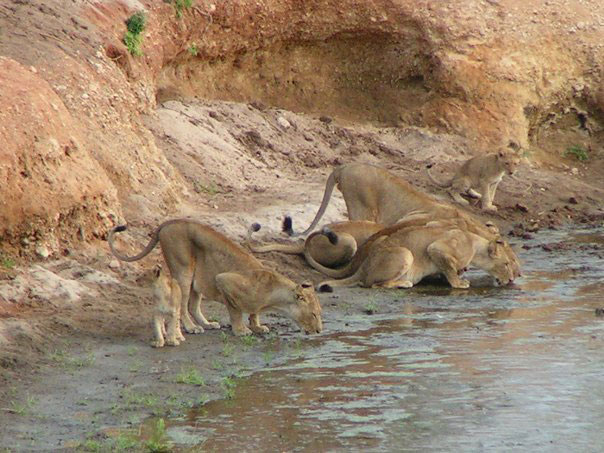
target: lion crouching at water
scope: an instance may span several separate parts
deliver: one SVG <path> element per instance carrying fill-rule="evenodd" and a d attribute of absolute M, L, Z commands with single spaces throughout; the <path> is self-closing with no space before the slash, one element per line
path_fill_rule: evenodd
<path fill-rule="evenodd" d="M 208 322 L 201 311 L 200 305 L 202 294 L 206 299 L 223 302 L 228 308 L 232 328 L 234 335 L 245 335 L 254 331 L 267 331 L 266 327 L 260 325 L 258 318 L 260 312 L 267 310 L 279 311 L 292 319 L 307 333 L 317 333 L 322 331 L 321 308 L 312 285 L 300 285 L 273 271 L 264 268 L 256 258 L 222 234 L 203 224 L 188 219 L 178 219 L 165 222 L 155 229 L 149 244 L 136 256 L 126 256 L 116 250 L 114 242 L 116 233 L 126 230 L 126 226 L 119 226 L 110 231 L 108 240 L 112 253 L 121 261 L 132 262 L 145 258 L 159 242 L 172 279 L 178 284 L 181 293 L 180 302 L 180 318 L 186 333 L 202 333 L 204 328 L 219 328 L 219 324 Z M 250 313 L 250 328 L 243 325 L 242 312 Z M 189 309 L 194 319 L 190 317 Z"/>
<path fill-rule="evenodd" d="M 328 292 L 332 286 L 351 286 L 358 285 L 366 287 L 403 288 L 412 287 L 428 275 L 443 274 L 453 288 L 469 288 L 469 282 L 460 278 L 460 273 L 471 264 L 489 273 L 503 286 L 514 279 L 513 264 L 505 252 L 502 241 L 498 240 L 490 241 L 472 232 L 439 222 L 432 222 L 425 226 L 409 227 L 398 225 L 385 229 L 371 237 L 357 253 L 349 265 L 337 270 L 324 268 L 320 271 L 336 280 L 323 281 L 318 288 Z"/>

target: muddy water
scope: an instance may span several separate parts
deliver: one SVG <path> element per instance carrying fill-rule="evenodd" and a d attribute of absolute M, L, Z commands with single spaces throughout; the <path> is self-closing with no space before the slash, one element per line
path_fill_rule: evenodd
<path fill-rule="evenodd" d="M 468 276 L 474 286 L 469 290 L 453 290 L 436 285 L 398 291 L 351 290 L 338 292 L 332 303 L 350 308 L 348 316 L 340 309 L 328 313 L 325 335 L 307 340 L 286 362 L 238 382 L 233 400 L 214 401 L 190 413 L 186 419 L 171 422 L 168 433 L 188 451 L 424 451 L 602 451 L 604 447 L 604 319 L 595 316 L 595 308 L 604 306 L 604 271 L 602 260 L 604 234 L 591 232 L 547 234 L 546 242 L 580 241 L 579 249 L 545 252 L 538 246 L 544 239 L 524 242 L 534 248 L 522 252 L 525 275 L 514 287 L 494 288 L 482 272 L 470 272 Z M 369 304 L 378 308 L 372 316 L 361 312 Z"/>

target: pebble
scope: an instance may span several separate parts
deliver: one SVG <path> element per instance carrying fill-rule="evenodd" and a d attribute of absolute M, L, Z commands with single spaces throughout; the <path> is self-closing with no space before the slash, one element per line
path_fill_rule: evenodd
<path fill-rule="evenodd" d="M 50 256 L 50 252 L 47 247 L 43 244 L 41 244 L 36 247 L 36 253 L 42 258 L 47 258 Z"/>
<path fill-rule="evenodd" d="M 289 121 L 283 117 L 282 118 L 281 116 L 277 118 L 277 122 L 283 129 L 287 129 L 291 127 L 291 125 Z"/>

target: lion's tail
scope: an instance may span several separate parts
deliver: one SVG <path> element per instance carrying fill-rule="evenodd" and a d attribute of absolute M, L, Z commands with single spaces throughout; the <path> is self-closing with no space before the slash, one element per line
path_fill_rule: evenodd
<path fill-rule="evenodd" d="M 108 239 L 109 246 L 113 255 L 117 258 L 122 261 L 128 262 L 132 262 L 137 261 L 143 258 L 150 253 L 159 241 L 159 233 L 161 229 L 161 226 L 156 229 L 151 239 L 147 245 L 139 254 L 130 257 L 122 254 L 118 251 L 116 249 L 114 245 L 114 234 L 125 231 L 128 227 L 125 225 L 121 225 L 115 227 L 109 232 L 107 241 Z"/>
<path fill-rule="evenodd" d="M 274 251 L 281 252 L 288 254 L 302 254 L 304 251 L 304 243 L 288 244 L 273 243 L 262 245 L 255 245 L 251 244 L 252 235 L 261 229 L 261 225 L 258 223 L 253 223 L 248 229 L 247 235 L 244 241 L 244 245 L 248 247 L 252 252 L 259 253 L 265 253 Z"/>
<path fill-rule="evenodd" d="M 328 178 L 326 184 L 323 198 L 319 209 L 315 217 L 308 228 L 301 233 L 296 234 L 294 233 L 292 228 L 289 233 L 292 236 L 304 236 L 311 232 L 316 226 L 322 217 L 329 203 L 333 190 L 334 186 L 339 182 L 340 175 L 340 171 L 342 167 L 337 167 L 339 168 L 334 169 Z"/>
<path fill-rule="evenodd" d="M 434 164 L 430 164 L 426 166 L 426 173 L 428 177 L 431 181 L 434 184 L 442 188 L 446 188 L 450 186 L 450 182 L 444 183 L 440 182 L 434 178 L 432 174 L 430 173 L 430 169 L 433 165 Z"/>
<path fill-rule="evenodd" d="M 336 279 L 328 280 L 321 282 L 317 285 L 316 290 L 320 292 L 332 292 L 334 287 L 347 287 L 356 286 L 360 283 L 361 279 L 361 269 L 358 269 L 354 274 L 346 278 L 340 279 Z"/>
<path fill-rule="evenodd" d="M 324 266 L 316 261 L 305 247 L 304 252 L 305 258 L 309 265 L 318 271 L 332 278 L 341 278 L 349 276 L 356 270 L 357 266 L 356 262 L 353 260 L 341 268 L 335 269 Z M 327 227 L 325 227 L 319 232 L 314 234 L 322 234 L 326 236 L 333 245 L 337 244 L 338 240 L 337 234 Z"/>

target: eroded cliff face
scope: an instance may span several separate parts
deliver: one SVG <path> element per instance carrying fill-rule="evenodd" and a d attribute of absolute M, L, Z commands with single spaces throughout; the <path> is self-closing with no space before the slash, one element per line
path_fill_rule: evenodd
<path fill-rule="evenodd" d="M 189 186 L 161 152 L 140 117 L 165 100 L 190 97 L 243 101 L 349 120 L 395 126 L 414 125 L 462 135 L 484 150 L 513 141 L 536 152 L 536 159 L 547 159 L 554 142 L 558 151 L 575 142 L 598 150 L 604 140 L 604 89 L 601 76 L 604 53 L 604 3 L 578 0 L 484 0 L 432 1 L 345 0 L 199 1 L 178 13 L 171 3 L 151 1 L 76 1 L 68 7 L 60 0 L 37 0 L 0 6 L 0 101 L 1 173 L 3 180 L 0 234 L 4 247 L 25 255 L 44 246 L 57 253 L 73 242 L 103 237 L 108 227 L 125 217 L 132 218 L 140 212 L 168 213 L 186 197 Z M 148 19 L 142 45 L 143 57 L 132 57 L 124 46 L 125 20 L 138 10 L 144 10 Z"/>

